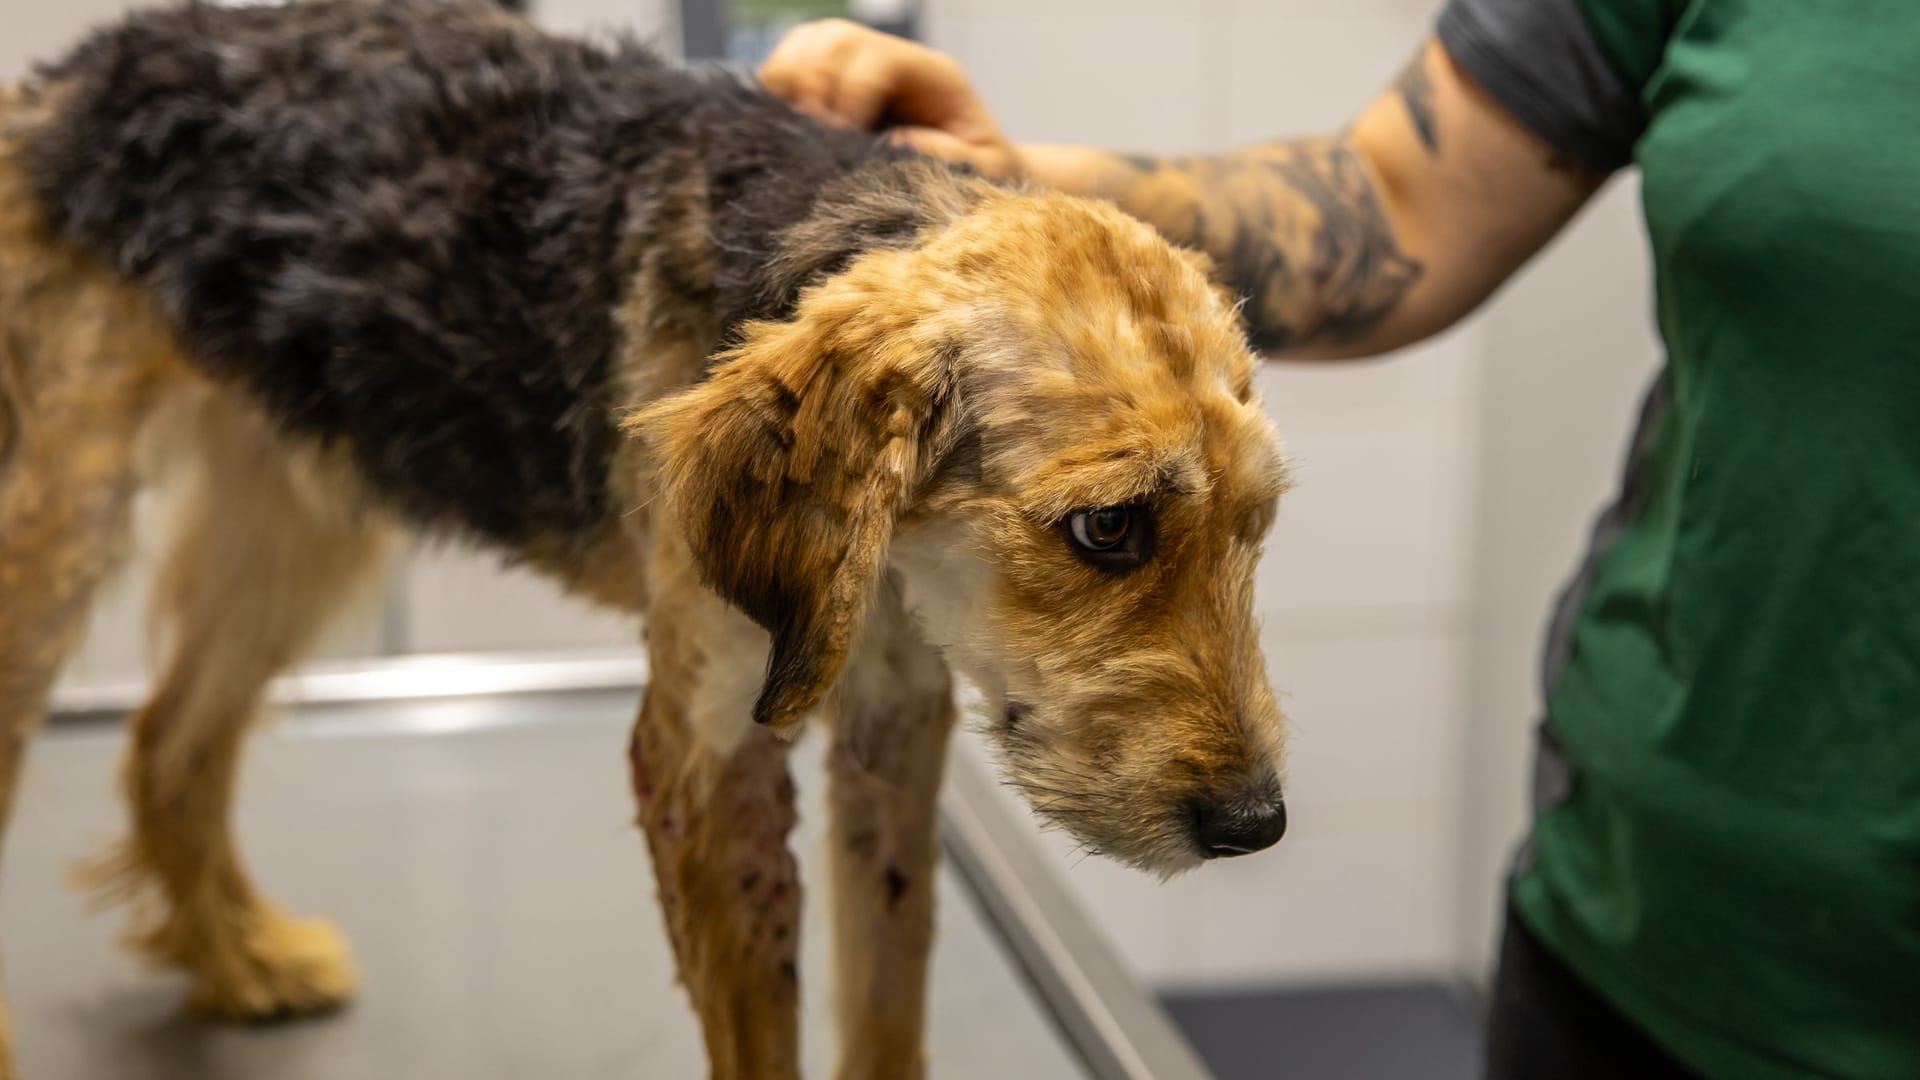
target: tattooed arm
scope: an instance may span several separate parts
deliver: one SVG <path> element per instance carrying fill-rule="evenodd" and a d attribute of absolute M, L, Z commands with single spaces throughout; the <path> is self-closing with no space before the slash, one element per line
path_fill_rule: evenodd
<path fill-rule="evenodd" d="M 853 125 L 900 124 L 899 137 L 932 154 L 968 162 L 992 175 L 1022 177 L 1062 191 L 1109 198 L 1176 241 L 1208 252 L 1225 284 L 1244 296 L 1250 332 L 1263 350 L 1291 357 L 1361 356 L 1384 352 L 1435 333 L 1467 314 L 1563 225 L 1604 179 L 1566 164 L 1465 77 L 1438 44 L 1429 42 L 1397 81 L 1339 135 L 1278 141 L 1219 155 L 1155 158 L 1080 147 L 1013 145 L 1001 132 L 955 63 L 938 53 L 845 22 L 803 25 L 776 49 L 761 76 L 771 89 L 824 119 Z"/>
<path fill-rule="evenodd" d="M 1307 355 L 1349 348 L 1364 354 L 1391 348 L 1413 335 L 1381 333 L 1420 288 L 1430 259 L 1409 253 L 1390 221 L 1364 159 L 1348 136 L 1286 141 L 1213 156 L 1156 158 L 1074 148 L 1031 147 L 1024 152 L 1029 173 L 1041 183 L 1109 198 L 1179 242 L 1208 252 L 1222 280 L 1247 300 L 1243 310 L 1256 346 L 1272 354 Z"/>

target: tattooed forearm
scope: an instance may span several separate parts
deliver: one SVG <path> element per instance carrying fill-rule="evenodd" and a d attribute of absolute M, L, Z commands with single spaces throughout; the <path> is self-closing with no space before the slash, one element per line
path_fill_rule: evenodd
<path fill-rule="evenodd" d="M 1420 141 L 1429 155 L 1438 156 L 1439 144 L 1434 102 L 1434 88 L 1425 66 L 1425 54 L 1415 56 L 1402 73 L 1395 85 Z"/>
<path fill-rule="evenodd" d="M 1277 144 L 1215 157 L 1152 159 L 1113 156 L 1101 189 L 1131 213 L 1152 224 L 1176 242 L 1204 250 L 1215 260 L 1222 282 L 1246 298 L 1244 311 L 1255 344 L 1265 351 L 1358 341 L 1388 316 L 1420 276 L 1422 265 L 1400 251 L 1359 156 L 1341 139 L 1319 139 Z"/>

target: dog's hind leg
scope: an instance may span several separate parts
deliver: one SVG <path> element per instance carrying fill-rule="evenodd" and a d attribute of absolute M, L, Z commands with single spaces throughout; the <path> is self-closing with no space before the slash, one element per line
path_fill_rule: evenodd
<path fill-rule="evenodd" d="M 140 317 L 118 288 L 77 271 L 34 259 L 36 298 L 28 304 L 21 289 L 23 248 L 0 222 L 0 829 L 11 806 L 27 741 L 40 722 L 60 666 L 80 636 L 93 592 L 114 567 L 123 548 L 132 491 L 134 437 L 154 397 L 164 363 L 152 343 L 135 339 Z M 0 1079 L 13 1075 L 4 1008 L 0 1008 Z"/>
<path fill-rule="evenodd" d="M 938 794 L 955 713 L 951 680 L 943 661 L 890 598 L 874 604 L 860 645 L 829 704 L 834 732 L 829 758 L 836 984 L 841 1080 L 915 1080 L 926 1075 L 922 1036 L 928 956 L 933 934 Z"/>
<path fill-rule="evenodd" d="M 750 709 L 765 669 L 766 635 L 698 583 L 676 528 L 661 522 L 649 571 L 651 593 L 647 623 L 651 667 L 648 691 L 630 746 L 632 780 L 682 981 L 700 1018 L 713 1080 L 792 1080 L 798 1076 L 797 981 L 799 882 L 786 837 L 795 820 L 786 744 L 751 722 Z"/>
<path fill-rule="evenodd" d="M 130 944 L 155 962 L 184 968 L 194 977 L 188 1004 L 199 1012 L 230 1018 L 257 1018 L 325 1011 L 350 998 L 357 982 L 344 941 L 326 923 L 291 920 L 259 892 L 244 868 L 228 821 L 243 740 L 270 677 L 299 656 L 326 620 L 379 563 L 381 531 L 355 498 L 340 469 L 280 446 L 250 410 L 212 396 L 192 424 L 195 471 L 156 591 L 156 612 L 170 642 L 169 662 L 153 696 L 135 718 L 122 782 L 132 813 L 132 835 L 99 866 L 103 887 L 137 904 Z"/>

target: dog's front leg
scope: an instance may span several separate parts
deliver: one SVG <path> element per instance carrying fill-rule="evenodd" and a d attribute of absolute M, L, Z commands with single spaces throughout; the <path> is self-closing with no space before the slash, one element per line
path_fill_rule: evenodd
<path fill-rule="evenodd" d="M 834 739 L 829 755 L 837 1001 L 841 1051 L 839 1080 L 917 1080 L 925 1075 L 923 1032 L 927 963 L 933 932 L 938 794 L 954 712 L 951 681 L 942 659 L 890 605 L 878 605 L 862 644 L 833 700 Z"/>
<path fill-rule="evenodd" d="M 749 710 L 765 664 L 765 635 L 694 581 L 683 550 L 670 540 L 652 561 L 648 635 L 652 665 L 647 696 L 630 746 L 632 779 L 681 980 L 701 1021 L 713 1080 L 795 1080 L 798 1076 L 797 979 L 800 885 L 786 838 L 795 820 L 786 744 L 752 723 Z"/>

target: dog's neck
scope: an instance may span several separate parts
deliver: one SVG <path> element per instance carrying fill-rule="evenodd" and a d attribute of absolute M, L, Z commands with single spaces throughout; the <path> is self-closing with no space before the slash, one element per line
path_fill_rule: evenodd
<path fill-rule="evenodd" d="M 713 207 L 715 313 L 724 338 L 731 338 L 745 321 L 789 316 L 803 290 L 836 274 L 870 251 L 911 247 L 923 235 L 966 213 L 978 201 L 978 186 L 946 166 L 890 152 L 877 152 L 865 162 L 824 177 L 771 175 Z"/>
<path fill-rule="evenodd" d="M 618 271 L 647 290 L 673 290 L 687 306 L 711 313 L 710 332 L 720 344 L 731 341 L 744 322 L 789 316 L 800 291 L 844 268 L 869 250 L 910 246 L 924 231 L 970 209 L 980 183 L 960 171 L 896 148 L 880 135 L 833 128 L 805 116 L 755 85 L 724 74 L 683 71 L 660 76 L 649 106 L 619 110 L 582 142 L 604 157 L 572 163 L 583 173 L 599 173 L 611 181 L 578 186 L 589 191 L 625 185 L 625 244 Z M 642 260 L 670 251 L 676 266 L 657 266 L 650 277 Z M 568 205 L 565 215 L 592 217 L 596 211 Z M 611 94 L 623 102 L 639 94 Z"/>

